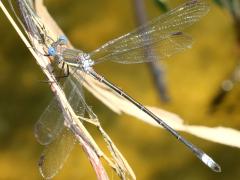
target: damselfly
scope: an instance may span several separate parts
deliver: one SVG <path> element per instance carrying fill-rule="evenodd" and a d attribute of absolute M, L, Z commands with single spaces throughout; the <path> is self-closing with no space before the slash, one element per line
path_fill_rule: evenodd
<path fill-rule="evenodd" d="M 92 66 L 103 61 L 112 61 L 125 64 L 147 62 L 143 49 L 149 45 L 157 52 L 158 56 L 150 59 L 163 59 L 191 47 L 192 41 L 191 37 L 181 31 L 195 22 L 208 12 L 209 8 L 205 2 L 200 0 L 189 0 L 184 4 L 155 19 L 143 26 L 130 33 L 109 42 L 94 51 L 90 53 L 85 53 L 80 50 L 65 48 L 66 38 L 62 36 L 48 48 L 48 55 L 54 57 L 56 62 L 66 64 L 72 68 L 74 76 L 70 76 L 65 84 L 64 88 L 68 95 L 69 100 L 74 109 L 80 113 L 81 119 L 87 119 L 94 123 L 96 116 L 87 105 L 84 100 L 83 94 L 81 90 L 81 84 L 83 79 L 82 74 L 86 73 L 107 86 L 123 98 L 127 100 L 144 112 L 174 136 L 185 145 L 204 163 L 213 170 L 217 172 L 221 171 L 220 166 L 211 159 L 208 155 L 178 134 L 178 133 L 153 113 L 116 86 L 111 83 L 93 70 Z M 64 127 L 64 121 L 57 107 L 56 99 L 46 109 L 35 126 L 35 134 L 39 142 L 47 146 L 43 154 L 39 164 L 41 170 L 50 177 L 56 174 L 71 150 L 74 143 L 74 139 L 68 131 Z M 27 24 L 27 30 L 39 39 L 49 39 L 41 24 L 29 8 L 23 8 L 31 18 L 24 21 L 33 21 Z M 82 77 L 74 80 L 75 74 Z"/>
<path fill-rule="evenodd" d="M 113 84 L 108 81 L 102 76 L 96 73 L 92 67 L 96 64 L 105 61 L 111 61 L 124 64 L 138 63 L 145 62 L 149 59 L 145 57 L 143 48 L 150 46 L 157 52 L 159 59 L 165 58 L 191 47 L 192 41 L 191 37 L 181 31 L 195 22 L 208 12 L 209 8 L 205 2 L 200 0 L 189 0 L 184 4 L 155 19 L 133 31 L 114 40 L 110 41 L 99 48 L 89 53 L 85 53 L 79 50 L 66 48 L 62 42 L 67 41 L 62 37 L 59 39 L 48 48 L 48 54 L 54 58 L 58 63 L 64 63 L 71 67 L 74 67 L 78 71 L 86 73 L 93 77 L 95 79 L 107 86 L 115 92 L 133 104 L 138 108 L 149 116 L 191 150 L 199 159 L 214 171 L 219 172 L 221 171 L 220 166 L 216 163 L 206 154 L 201 150 L 181 136 L 173 129 L 161 119 L 137 101 Z"/>

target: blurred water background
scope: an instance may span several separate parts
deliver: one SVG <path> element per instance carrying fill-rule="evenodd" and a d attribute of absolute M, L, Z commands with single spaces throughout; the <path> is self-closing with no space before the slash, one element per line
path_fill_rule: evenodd
<path fill-rule="evenodd" d="M 230 92 L 214 113 L 209 113 L 209 103 L 215 95 L 221 83 L 234 68 L 239 60 L 236 37 L 232 19 L 230 14 L 211 3 L 211 10 L 207 16 L 187 30 L 194 38 L 194 47 L 163 62 L 166 73 L 167 85 L 171 99 L 169 103 L 161 103 L 148 70 L 146 64 L 125 65 L 115 64 L 110 62 L 97 65 L 96 70 L 144 104 L 159 107 L 178 114 L 189 124 L 212 126 L 225 126 L 240 129 L 240 86 L 238 85 Z M 38 144 L 34 138 L 33 129 L 34 124 L 52 97 L 48 84 L 39 82 L 45 79 L 39 67 L 2 12 L 0 10 L 0 32 L 1 36 L 0 45 L 0 179 L 41 179 L 37 166 L 37 162 L 43 147 Z M 86 92 L 87 100 L 101 121 L 103 126 L 126 158 L 140 180 L 176 179 L 237 179 L 240 175 L 240 150 L 200 139 L 183 133 L 185 137 L 209 153 L 222 167 L 222 173 L 216 174 L 202 164 L 183 146 L 162 129 L 150 126 L 130 116 L 115 114 L 90 94 Z M 125 0 L 91 0 L 87 1 L 81 0 L 77 1 L 71 0 L 45 0 L 47 7 L 74 46 L 85 51 L 91 51 L 107 41 L 126 33 L 133 29 L 136 25 L 133 1 Z M 63 169 L 54 179 L 96 179 L 95 174 L 81 148 L 78 144 L 67 161 Z M 145 0 L 146 7 L 149 19 L 158 16 L 161 12 L 153 0 Z M 90 131 L 99 143 L 103 143 L 93 127 Z M 170 1 L 171 8 L 184 1 Z M 117 179 L 116 175 L 110 170 L 110 178 Z"/>

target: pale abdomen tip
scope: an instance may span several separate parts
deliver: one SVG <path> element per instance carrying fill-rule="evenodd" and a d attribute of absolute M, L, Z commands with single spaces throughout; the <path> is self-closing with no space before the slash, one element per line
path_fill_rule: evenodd
<path fill-rule="evenodd" d="M 206 154 L 203 154 L 201 159 L 204 164 L 205 164 L 214 171 L 217 172 L 221 172 L 221 167 L 211 158 Z"/>

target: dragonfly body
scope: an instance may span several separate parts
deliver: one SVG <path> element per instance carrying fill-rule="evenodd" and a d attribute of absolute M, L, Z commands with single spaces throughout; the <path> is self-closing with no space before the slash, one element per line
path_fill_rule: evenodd
<path fill-rule="evenodd" d="M 143 105 L 134 99 L 122 90 L 120 89 L 115 85 L 108 81 L 102 76 L 95 72 L 92 67 L 94 65 L 94 61 L 91 59 L 90 55 L 79 50 L 74 49 L 70 49 L 63 47 L 63 44 L 58 44 L 58 45 L 54 47 L 54 49 L 54 53 L 51 54 L 55 59 L 62 60 L 58 62 L 65 63 L 72 67 L 77 68 L 92 76 L 94 78 L 100 82 L 104 84 L 137 107 L 138 108 L 149 116 L 154 120 L 160 125 L 162 126 L 175 137 L 190 149 L 200 160 L 214 171 L 218 172 L 222 171 L 219 165 L 215 162 L 205 153 L 200 149 L 188 141 L 184 138 L 176 131 L 167 124 L 161 119 Z M 53 48 L 53 46 L 50 46 L 49 49 Z M 179 34 L 181 33 L 177 33 L 175 34 Z"/>
<path fill-rule="evenodd" d="M 191 47 L 192 43 L 192 37 L 182 32 L 182 30 L 196 22 L 209 11 L 208 4 L 201 0 L 188 0 L 188 1 L 163 15 L 156 18 L 146 24 L 127 34 L 108 42 L 97 49 L 89 53 L 85 53 L 80 50 L 66 48 L 67 40 L 66 36 L 60 36 L 57 40 L 52 42 L 50 46 L 47 47 L 48 55 L 52 57 L 55 62 L 66 64 L 71 67 L 86 73 L 105 85 L 138 108 L 150 117 L 157 123 L 164 128 L 194 153 L 200 160 L 214 171 L 221 172 L 220 166 L 216 163 L 205 153 L 200 149 L 188 141 L 156 115 L 140 103 L 116 86 L 94 71 L 93 66 L 104 61 L 111 61 L 124 64 L 140 63 L 149 61 L 144 53 L 143 49 L 147 47 L 151 46 L 158 56 L 151 57 L 150 59 L 157 60 L 166 58 Z M 40 168 L 44 177 L 53 177 L 61 167 L 68 155 L 69 151 L 64 152 L 61 148 L 65 145 L 56 136 L 63 132 L 64 120 L 62 116 L 58 117 L 59 113 L 55 108 L 55 103 L 51 103 L 40 118 L 35 127 L 35 134 L 38 140 L 42 144 L 47 145 L 47 150 L 44 152 L 40 161 Z M 87 119 L 83 116 L 88 113 L 88 118 L 92 123 L 96 122 L 97 117 L 87 105 L 85 102 L 83 94 L 81 90 L 81 79 L 77 82 L 71 79 L 72 75 L 63 90 L 68 93 L 68 99 L 76 112 L 80 110 L 79 114 L 82 120 Z M 28 32 L 39 39 L 45 38 L 42 42 L 46 42 L 52 40 L 42 28 L 41 23 L 37 24 L 38 18 L 34 18 L 35 14 L 31 12 L 31 8 L 24 8 L 25 13 L 31 18 L 25 18 L 23 23 Z M 62 156 L 55 165 L 47 164 L 57 157 L 55 150 L 56 146 Z M 74 144 L 72 138 L 64 138 L 68 144 Z M 55 126 L 55 123 L 60 121 L 59 126 Z M 52 145 L 55 139 L 57 139 L 55 145 Z M 23 6 L 27 3 L 19 3 Z M 54 113 L 56 118 L 52 119 Z M 24 1 L 16 0 L 19 2 L 26 2 Z M 46 43 L 42 44 L 46 47 Z M 74 124 L 69 125 L 74 127 Z M 46 169 L 45 173 L 42 172 Z M 78 78 L 83 79 L 84 77 Z"/>
<path fill-rule="evenodd" d="M 65 47 L 60 38 L 48 48 L 49 55 L 56 59 L 60 63 L 62 62 L 70 66 L 87 73 L 97 80 L 105 85 L 131 103 L 153 119 L 153 120 L 164 128 L 194 153 L 200 160 L 214 171 L 219 172 L 221 171 L 220 166 L 215 162 L 205 153 L 200 149 L 188 141 L 156 115 L 140 103 L 116 86 L 94 71 L 92 66 L 100 62 L 107 61 L 111 61 L 126 64 L 146 62 L 147 60 L 143 51 L 144 48 L 151 46 L 158 52 L 160 59 L 168 57 L 176 53 L 191 47 L 192 41 L 191 37 L 180 31 L 181 30 L 199 20 L 208 10 L 208 5 L 204 2 L 200 0 L 190 0 L 184 4 L 157 18 L 151 21 L 145 25 L 127 34 L 108 42 L 92 52 L 88 54 L 76 49 L 69 49 Z M 159 60 L 156 56 L 153 60 Z"/>

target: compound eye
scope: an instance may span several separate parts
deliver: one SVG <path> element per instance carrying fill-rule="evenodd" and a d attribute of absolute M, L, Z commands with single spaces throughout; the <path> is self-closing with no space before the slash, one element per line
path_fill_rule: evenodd
<path fill-rule="evenodd" d="M 56 54 L 56 50 L 54 49 L 56 48 L 50 47 L 48 49 L 48 54 L 51 56 L 55 56 Z"/>
<path fill-rule="evenodd" d="M 65 44 L 63 45 L 67 44 L 67 40 L 66 36 L 62 35 L 60 36 L 59 37 L 59 42 L 60 40 L 61 44 Z"/>

